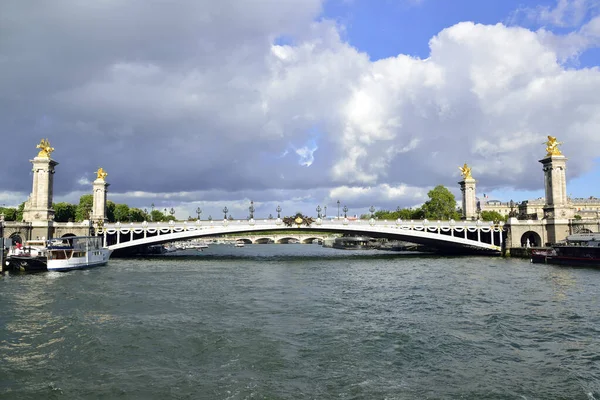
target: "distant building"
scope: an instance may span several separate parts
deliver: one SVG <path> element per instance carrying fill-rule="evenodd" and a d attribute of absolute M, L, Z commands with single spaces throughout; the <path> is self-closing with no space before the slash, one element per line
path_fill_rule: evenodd
<path fill-rule="evenodd" d="M 488 200 L 482 203 L 481 211 L 494 211 L 505 217 L 510 216 L 512 210 L 515 217 L 521 220 L 540 220 L 544 218 L 544 214 L 545 198 L 541 197 L 536 199 L 526 200 L 519 202 L 503 202 L 499 200 Z M 572 208 L 575 215 L 579 215 L 583 219 L 600 219 L 600 199 L 592 196 L 588 198 L 568 198 L 567 203 Z"/>

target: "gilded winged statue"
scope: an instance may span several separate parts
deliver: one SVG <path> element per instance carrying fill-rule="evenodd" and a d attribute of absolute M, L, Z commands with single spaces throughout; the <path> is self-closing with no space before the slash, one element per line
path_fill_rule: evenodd
<path fill-rule="evenodd" d="M 546 146 L 547 156 L 558 155 L 563 155 L 558 147 L 563 142 L 558 142 L 556 138 L 552 136 L 548 135 L 547 137 L 549 141 L 545 142 Z"/>
<path fill-rule="evenodd" d="M 472 179 L 471 170 L 471 169 L 466 163 L 461 167 L 457 167 L 461 170 L 461 174 L 464 179 Z"/>
<path fill-rule="evenodd" d="M 97 171 L 97 179 L 99 179 L 104 180 L 107 175 L 108 175 L 107 172 L 104 171 L 102 167 L 100 167 Z"/>
<path fill-rule="evenodd" d="M 49 158 L 51 153 L 54 151 L 54 148 L 50 146 L 49 140 L 47 139 L 42 139 L 38 145 L 35 147 L 40 149 L 39 153 L 38 153 L 37 157 L 45 158 Z"/>

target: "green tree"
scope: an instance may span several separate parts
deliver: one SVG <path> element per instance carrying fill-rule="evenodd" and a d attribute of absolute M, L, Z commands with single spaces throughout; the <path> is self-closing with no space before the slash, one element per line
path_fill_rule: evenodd
<path fill-rule="evenodd" d="M 54 220 L 58 222 L 64 222 L 75 221 L 76 217 L 77 206 L 69 203 L 63 202 L 53 204 L 53 208 L 55 211 L 55 216 Z"/>
<path fill-rule="evenodd" d="M 146 215 L 143 210 L 142 210 L 138 208 L 131 208 L 129 209 L 129 213 L 132 222 L 142 222 L 146 219 Z"/>
<path fill-rule="evenodd" d="M 161 211 L 157 210 L 153 210 L 150 214 L 151 218 L 151 221 L 156 222 L 164 221 L 165 216 L 164 215 Z"/>
<path fill-rule="evenodd" d="M 0 207 L 0 214 L 4 214 L 4 217 L 5 221 L 16 221 L 17 219 L 18 212 L 17 208 L 9 207 Z"/>
<path fill-rule="evenodd" d="M 109 222 L 116 222 L 114 213 L 115 211 L 116 204 L 112 201 L 111 200 L 107 200 L 106 205 L 106 218 L 107 218 Z"/>
<path fill-rule="evenodd" d="M 92 194 L 81 195 L 80 199 L 79 204 L 76 209 L 75 220 L 79 222 L 83 221 L 88 219 L 92 210 L 93 204 L 93 198 Z"/>
<path fill-rule="evenodd" d="M 447 188 L 442 185 L 438 185 L 428 193 L 429 200 L 423 204 L 422 209 L 424 218 L 434 220 L 438 220 L 461 219 L 456 209 L 456 201 L 454 196 Z"/>
<path fill-rule="evenodd" d="M 16 221 L 23 221 L 23 217 L 25 202 L 22 202 L 17 209 Z"/>
<path fill-rule="evenodd" d="M 492 221 L 496 222 L 505 221 L 505 217 L 501 214 L 495 211 L 482 211 L 480 216 L 481 220 L 486 221 Z"/>
<path fill-rule="evenodd" d="M 128 205 L 126 204 L 116 204 L 114 211 L 114 216 L 116 221 L 124 222 L 128 222 L 130 219 L 130 209 Z"/>

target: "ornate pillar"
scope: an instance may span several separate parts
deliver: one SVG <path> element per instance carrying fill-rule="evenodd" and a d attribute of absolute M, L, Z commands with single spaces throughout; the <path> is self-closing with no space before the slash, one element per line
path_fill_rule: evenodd
<path fill-rule="evenodd" d="M 555 243 L 565 239 L 569 232 L 569 219 L 574 218 L 574 210 L 568 203 L 566 184 L 566 162 L 568 159 L 563 155 L 558 147 L 562 143 L 557 141 L 555 137 L 548 136 L 546 151 L 547 151 L 546 157 L 538 161 L 543 165 L 545 193 L 544 217 L 547 221 L 548 242 Z"/>
<path fill-rule="evenodd" d="M 93 199 L 92 214 L 91 219 L 93 223 L 102 225 L 103 223 L 107 221 L 106 211 L 107 193 L 107 189 L 109 185 L 105 180 L 107 174 L 101 167 L 97 171 L 97 179 L 93 183 Z"/>
<path fill-rule="evenodd" d="M 54 168 L 58 163 L 50 158 L 51 153 L 55 150 L 50 145 L 48 139 L 42 139 L 36 147 L 40 149 L 38 155 L 31 161 L 33 165 L 33 180 L 32 191 L 24 206 L 23 221 L 32 223 L 32 238 L 51 238 L 54 215 L 54 211 L 52 207 L 53 199 L 53 179 L 55 171 Z"/>
<path fill-rule="evenodd" d="M 477 218 L 476 184 L 476 180 L 471 176 L 471 168 L 465 163 L 463 167 L 459 167 L 464 180 L 459 182 L 462 195 L 462 220 L 476 220 Z"/>

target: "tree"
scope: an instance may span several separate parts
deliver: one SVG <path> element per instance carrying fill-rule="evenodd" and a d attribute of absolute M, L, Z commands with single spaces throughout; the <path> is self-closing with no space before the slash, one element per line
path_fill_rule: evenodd
<path fill-rule="evenodd" d="M 480 216 L 482 221 L 492 221 L 496 222 L 505 221 L 505 217 L 501 214 L 495 211 L 491 211 L 487 210 L 489 211 L 482 211 Z"/>
<path fill-rule="evenodd" d="M 144 211 L 138 208 L 130 208 L 129 210 L 130 220 L 133 222 L 142 222 L 146 219 Z"/>
<path fill-rule="evenodd" d="M 151 221 L 155 222 L 164 221 L 165 216 L 164 215 L 161 211 L 157 210 L 153 210 L 150 214 L 151 218 Z"/>
<path fill-rule="evenodd" d="M 16 208 L 8 207 L 0 207 L 0 214 L 4 214 L 4 217 L 5 221 L 16 221 L 18 212 Z"/>
<path fill-rule="evenodd" d="M 130 219 L 130 209 L 128 205 L 126 204 L 116 204 L 114 211 L 114 216 L 116 221 L 124 222 L 125 221 L 129 221 Z"/>
<path fill-rule="evenodd" d="M 114 213 L 116 205 L 113 201 L 109 200 L 107 200 L 106 205 L 106 218 L 107 218 L 109 222 L 116 222 Z"/>
<path fill-rule="evenodd" d="M 456 210 L 456 201 L 454 196 L 447 188 L 442 185 L 438 185 L 428 193 L 429 200 L 423 204 L 422 209 L 424 218 L 435 220 L 439 220 L 460 219 L 460 214 L 459 216 Z"/>
<path fill-rule="evenodd" d="M 92 210 L 93 204 L 93 195 L 91 194 L 81 195 L 80 199 L 79 204 L 76 209 L 75 218 L 76 221 L 80 222 L 88 219 Z"/>
<path fill-rule="evenodd" d="M 55 211 L 55 216 L 54 220 L 58 222 L 64 222 L 75 221 L 76 217 L 77 206 L 69 203 L 63 202 L 53 204 L 53 208 Z"/>
<path fill-rule="evenodd" d="M 22 202 L 17 209 L 16 221 L 23 221 L 23 217 L 25 202 Z"/>

